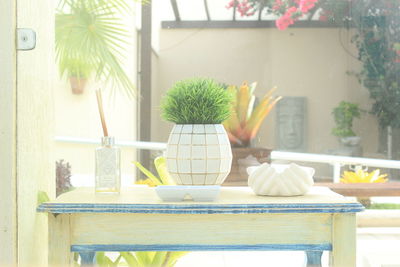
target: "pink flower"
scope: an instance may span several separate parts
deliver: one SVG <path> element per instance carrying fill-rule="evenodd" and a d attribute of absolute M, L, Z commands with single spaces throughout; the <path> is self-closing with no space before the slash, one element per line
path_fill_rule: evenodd
<path fill-rule="evenodd" d="M 293 6 L 288 9 L 287 10 L 285 14 L 285 15 L 292 16 L 294 12 L 295 13 L 297 10 L 298 9 L 294 6 Z"/>
<path fill-rule="evenodd" d="M 236 0 L 231 0 L 226 7 L 228 9 L 234 7 L 234 6 L 236 2 Z"/>
<path fill-rule="evenodd" d="M 278 18 L 275 23 L 277 28 L 280 30 L 284 30 L 290 25 L 294 24 L 294 21 L 288 13 L 285 13 L 282 17 Z"/>
<path fill-rule="evenodd" d="M 299 9 L 300 9 L 302 13 L 306 13 L 315 6 L 315 3 L 319 0 L 300 0 L 299 5 Z"/>

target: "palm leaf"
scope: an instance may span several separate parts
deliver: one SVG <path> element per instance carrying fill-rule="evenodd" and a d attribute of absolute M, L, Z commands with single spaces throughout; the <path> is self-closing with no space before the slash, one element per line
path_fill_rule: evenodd
<path fill-rule="evenodd" d="M 94 73 L 97 80 L 103 81 L 110 85 L 113 90 L 117 87 L 121 88 L 126 95 L 133 96 L 135 91 L 135 87 L 121 65 L 126 53 L 124 46 L 128 44 L 127 40 L 129 36 L 129 32 L 117 16 L 117 12 L 115 4 L 120 5 L 112 1 L 88 0 L 81 1 L 67 1 L 63 4 L 69 4 L 70 14 L 60 10 L 56 15 L 56 27 L 55 32 L 56 38 L 56 58 L 59 63 L 61 75 L 71 75 L 75 68 L 70 62 L 79 60 L 81 68 L 89 73 Z M 116 2 L 126 2 L 121 0 Z"/>

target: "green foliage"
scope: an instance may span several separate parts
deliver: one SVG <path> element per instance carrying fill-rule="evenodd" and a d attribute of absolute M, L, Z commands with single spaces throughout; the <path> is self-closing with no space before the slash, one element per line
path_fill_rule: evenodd
<path fill-rule="evenodd" d="M 50 199 L 47 193 L 43 191 L 38 191 L 37 198 L 37 204 L 38 206 L 43 203 L 46 202 L 50 201 Z"/>
<path fill-rule="evenodd" d="M 353 1 L 320 0 L 317 8 L 322 8 L 322 13 L 328 14 L 329 20 L 345 26 L 351 26 L 355 33 L 352 37 L 352 41 L 358 49 L 358 58 L 362 64 L 362 70 L 355 74 L 360 83 L 370 92 L 370 97 L 373 101 L 372 112 L 377 117 L 381 127 L 400 127 L 400 51 L 400 2 L 397 0 L 379 0 L 367 1 L 363 0 Z"/>
<path fill-rule="evenodd" d="M 121 66 L 121 60 L 125 57 L 127 52 L 124 46 L 127 45 L 130 37 L 128 29 L 122 22 L 119 16 L 120 12 L 130 6 L 123 0 L 102 1 L 100 0 L 65 0 L 60 3 L 56 13 L 55 26 L 55 35 L 56 57 L 61 75 L 68 77 L 88 78 L 89 76 L 94 75 L 96 80 L 105 82 L 113 88 L 117 86 L 122 88 L 126 94 L 132 95 L 135 89 L 130 79 Z"/>
<path fill-rule="evenodd" d="M 113 261 L 108 257 L 106 256 L 105 252 L 97 252 L 96 255 L 96 262 L 99 267 L 116 267 L 118 266 L 120 261 L 122 257 L 122 255 L 119 255 L 115 261 Z"/>
<path fill-rule="evenodd" d="M 375 203 L 371 204 L 368 208 L 371 209 L 400 209 L 400 204 L 394 203 Z"/>
<path fill-rule="evenodd" d="M 172 252 L 161 251 L 157 252 L 121 252 L 117 259 L 113 261 L 103 252 L 96 252 L 96 260 L 97 264 L 101 267 L 113 267 L 118 266 L 122 258 L 129 267 L 149 267 L 147 266 L 156 267 L 173 267 L 176 263 L 178 259 L 187 254 L 187 252 Z"/>
<path fill-rule="evenodd" d="M 342 101 L 338 106 L 334 108 L 332 114 L 334 115 L 334 119 L 336 124 L 336 127 L 332 129 L 332 134 L 339 137 L 346 137 L 353 136 L 357 135 L 352 131 L 353 122 L 354 118 L 359 118 L 361 114 L 360 115 L 360 110 L 358 105 L 353 103 Z"/>
<path fill-rule="evenodd" d="M 162 104 L 162 116 L 165 120 L 179 124 L 218 124 L 230 117 L 230 104 L 233 96 L 220 85 L 211 79 L 203 78 L 194 78 L 177 82 L 167 93 Z"/>
<path fill-rule="evenodd" d="M 365 15 L 361 17 L 359 31 L 351 40 L 357 45 L 359 59 L 363 64 L 362 70 L 358 76 L 360 82 L 369 90 L 370 96 L 374 101 L 372 109 L 372 113 L 376 115 L 381 126 L 384 127 L 390 126 L 395 127 L 400 127 L 400 63 L 399 59 L 400 51 L 398 45 L 400 42 L 400 11 L 399 13 L 400 4 L 396 2 L 397 7 L 387 11 L 385 16 L 379 15 Z M 382 1 L 377 1 L 375 9 L 382 8 L 378 4 Z M 386 5 L 392 1 L 386 1 Z"/>

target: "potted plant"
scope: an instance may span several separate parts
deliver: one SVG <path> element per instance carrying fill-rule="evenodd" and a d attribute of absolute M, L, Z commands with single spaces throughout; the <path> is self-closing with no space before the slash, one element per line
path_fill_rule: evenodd
<path fill-rule="evenodd" d="M 73 93 L 81 93 L 86 84 L 86 80 L 92 75 L 98 81 L 104 81 L 108 84 L 123 89 L 126 94 L 130 96 L 134 96 L 135 88 L 128 75 L 123 68 L 121 64 L 123 58 L 127 55 L 126 45 L 130 44 L 129 28 L 125 26 L 121 17 L 122 10 L 129 10 L 129 5 L 126 1 L 112 0 L 108 1 L 90 0 L 74 1 L 61 0 L 55 13 L 55 42 L 56 58 L 61 75 L 66 77 L 70 81 Z"/>
<path fill-rule="evenodd" d="M 247 184 L 247 175 L 246 171 L 247 167 L 261 164 L 268 161 L 271 150 L 266 148 L 252 147 L 251 142 L 256 136 L 262 123 L 276 104 L 282 97 L 274 97 L 273 94 L 276 88 L 273 88 L 266 93 L 259 103 L 255 106 L 256 98 L 254 93 L 257 83 L 248 84 L 245 82 L 238 88 L 235 86 L 229 86 L 226 90 L 235 96 L 231 104 L 231 115 L 223 124 L 228 134 L 232 149 L 233 159 L 231 172 L 228 177 L 226 183 L 241 185 L 242 184 Z"/>
<path fill-rule="evenodd" d="M 332 112 L 336 125 L 336 127 L 332 129 L 332 134 L 338 137 L 341 143 L 345 146 L 358 146 L 360 142 L 361 138 L 355 134 L 352 128 L 354 118 L 360 118 L 361 113 L 358 105 L 351 102 L 341 101 L 338 106 L 334 108 Z"/>
<path fill-rule="evenodd" d="M 86 85 L 88 79 L 94 70 L 90 65 L 79 59 L 62 58 L 59 63 L 60 73 L 67 76 L 69 80 L 73 94 L 82 94 Z"/>
<path fill-rule="evenodd" d="M 173 128 L 168 140 L 166 156 L 168 170 L 177 185 L 217 185 L 222 184 L 229 172 L 231 167 L 232 155 L 229 140 L 225 130 L 221 123 L 229 117 L 230 113 L 231 94 L 213 80 L 205 78 L 194 78 L 177 82 L 167 93 L 163 100 L 162 107 L 162 117 L 166 120 L 176 124 Z"/>

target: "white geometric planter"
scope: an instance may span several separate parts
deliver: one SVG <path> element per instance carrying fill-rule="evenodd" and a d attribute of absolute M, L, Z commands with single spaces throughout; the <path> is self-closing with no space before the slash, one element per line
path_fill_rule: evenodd
<path fill-rule="evenodd" d="M 188 124 L 184 125 L 175 125 L 171 132 L 167 146 L 167 168 L 172 177 L 178 185 L 218 185 L 222 184 L 229 173 L 231 168 L 232 158 L 232 154 L 229 140 L 223 125 L 219 124 Z"/>

